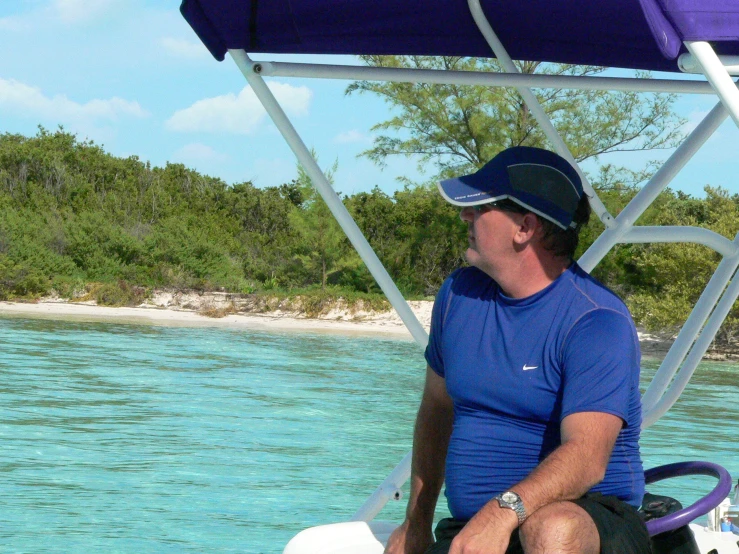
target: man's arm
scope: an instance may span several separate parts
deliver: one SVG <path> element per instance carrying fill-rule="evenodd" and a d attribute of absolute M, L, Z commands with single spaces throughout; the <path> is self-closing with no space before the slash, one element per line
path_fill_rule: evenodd
<path fill-rule="evenodd" d="M 623 426 L 623 420 L 619 417 L 611 414 L 599 412 L 582 412 L 569 415 L 562 421 L 561 428 L 562 445 L 549 455 L 524 481 L 513 487 L 522 497 L 529 515 L 545 505 L 562 500 L 573 500 L 579 498 L 604 478 L 613 447 Z"/>
<path fill-rule="evenodd" d="M 414 432 L 410 497 L 408 503 L 405 522 L 390 536 L 385 554 L 422 554 L 433 542 L 432 528 L 434 512 L 443 481 L 446 455 L 453 422 L 453 408 L 452 401 L 447 392 L 445 380 L 427 366 L 425 387 L 416 420 Z"/>
<path fill-rule="evenodd" d="M 600 412 L 582 412 L 567 416 L 561 423 L 562 444 L 540 463 L 528 477 L 511 488 L 522 498 L 526 512 L 529 516 L 541 508 L 554 502 L 579 498 L 603 479 L 614 444 L 623 424 L 622 419 L 614 415 Z M 511 534 L 518 525 L 517 516 L 512 510 L 500 507 L 497 501 L 491 499 L 469 522 L 455 539 L 449 552 L 455 554 L 482 552 L 493 554 L 505 552 Z"/>

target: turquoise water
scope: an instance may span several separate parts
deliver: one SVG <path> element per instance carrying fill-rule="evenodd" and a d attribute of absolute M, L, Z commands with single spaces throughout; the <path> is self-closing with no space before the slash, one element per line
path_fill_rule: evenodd
<path fill-rule="evenodd" d="M 347 519 L 408 450 L 425 365 L 417 347 L 409 341 L 304 334 L 0 319 L 0 440 L 0 549 L 4 552 L 228 552 L 277 553 L 303 527 Z M 736 423 L 739 419 L 739 387 L 735 365 L 705 363 L 676 407 L 644 436 L 643 449 L 647 466 L 687 459 L 715 459 L 739 477 Z M 661 490 L 691 502 L 713 485 L 711 478 L 682 479 L 667 483 Z M 380 518 L 400 520 L 405 500 L 387 505 Z M 656 363 L 646 363 L 645 374 L 653 371 Z"/>

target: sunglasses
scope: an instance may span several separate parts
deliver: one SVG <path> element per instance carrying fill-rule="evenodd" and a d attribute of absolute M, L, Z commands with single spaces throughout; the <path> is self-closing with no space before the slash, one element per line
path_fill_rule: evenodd
<path fill-rule="evenodd" d="M 480 214 L 488 212 L 495 208 L 503 211 L 526 214 L 530 211 L 522 206 L 508 199 L 504 199 L 495 201 L 484 204 L 480 204 L 471 206 L 475 213 Z"/>

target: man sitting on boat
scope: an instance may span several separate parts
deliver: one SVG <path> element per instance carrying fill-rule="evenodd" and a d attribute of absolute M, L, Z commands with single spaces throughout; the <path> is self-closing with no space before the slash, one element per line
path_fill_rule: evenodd
<path fill-rule="evenodd" d="M 635 327 L 624 302 L 573 262 L 579 232 L 591 213 L 578 173 L 566 160 L 544 149 L 517 147 L 503 151 L 475 174 L 440 182 L 443 197 L 462 208 L 461 217 L 469 229 L 466 258 L 471 267 L 459 269 L 446 280 L 436 297 L 426 358 L 428 364 L 425 387 L 415 426 L 411 487 L 406 519 L 389 539 L 386 553 L 574 553 L 648 553 L 651 549 L 646 529 L 637 512 L 644 493 L 644 478 L 638 443 L 641 420 L 639 385 L 640 351 Z M 434 510 L 444 478 L 451 519 L 442 520 L 436 528 L 436 544 L 431 533 Z"/>

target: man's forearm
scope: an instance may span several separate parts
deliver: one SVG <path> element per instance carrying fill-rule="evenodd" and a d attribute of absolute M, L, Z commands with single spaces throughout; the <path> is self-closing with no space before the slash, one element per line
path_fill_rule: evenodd
<path fill-rule="evenodd" d="M 557 501 L 578 499 L 582 496 L 602 479 L 603 474 L 598 467 L 594 467 L 588 461 L 589 451 L 576 444 L 569 443 L 560 446 L 553 452 L 525 479 L 511 488 L 523 498 L 527 515 L 531 514 L 540 508 Z"/>
<path fill-rule="evenodd" d="M 571 436 L 563 436 L 563 443 L 541 462 L 528 477 L 510 488 L 521 496 L 528 516 L 540 508 L 554 502 L 579 498 L 603 479 L 613 445 L 623 422 L 617 417 L 602 413 L 584 413 L 571 416 Z M 491 505 L 497 506 L 497 501 L 492 501 Z"/>
<path fill-rule="evenodd" d="M 415 525 L 431 526 L 435 508 L 444 478 L 445 460 L 453 422 L 453 409 L 450 401 L 441 401 L 426 390 L 417 416 L 414 433 L 411 482 L 411 491 L 406 514 L 408 520 Z"/>

